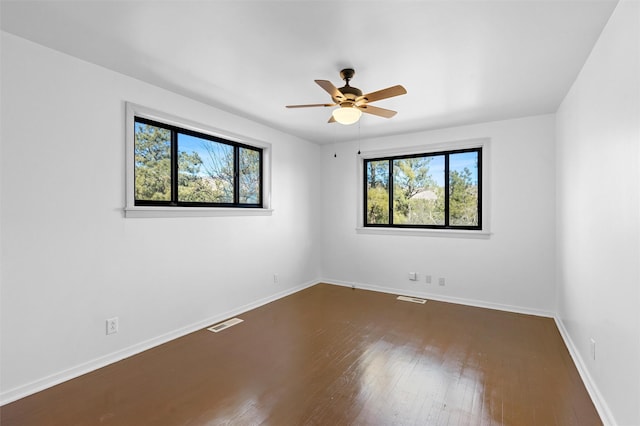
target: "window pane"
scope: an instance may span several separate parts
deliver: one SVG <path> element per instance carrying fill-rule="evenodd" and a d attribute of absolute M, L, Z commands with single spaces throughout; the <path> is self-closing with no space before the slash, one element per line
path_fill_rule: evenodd
<path fill-rule="evenodd" d="M 142 123 L 135 122 L 135 140 L 134 144 L 135 158 L 135 200 L 150 201 L 171 201 L 171 134 L 170 130 Z"/>
<path fill-rule="evenodd" d="M 394 160 L 393 164 L 394 178 L 394 224 L 431 225 L 444 225 L 444 156 L 424 156 L 426 157 L 407 158 Z"/>
<path fill-rule="evenodd" d="M 451 226 L 478 226 L 478 152 L 465 152 L 465 153 L 450 154 L 449 174 L 450 196 L 449 221 Z"/>
<path fill-rule="evenodd" d="M 183 202 L 234 203 L 233 193 L 234 171 L 233 146 L 180 133 L 178 133 L 178 201 Z"/>
<path fill-rule="evenodd" d="M 366 208 L 366 224 L 389 224 L 389 161 L 385 160 L 379 161 L 370 161 L 366 163 L 367 183 L 366 189 L 367 193 Z"/>
<path fill-rule="evenodd" d="M 260 166 L 260 152 L 256 150 L 244 148 L 240 147 L 239 151 L 239 202 L 242 204 L 258 204 L 260 201 L 260 177 L 261 173 Z"/>

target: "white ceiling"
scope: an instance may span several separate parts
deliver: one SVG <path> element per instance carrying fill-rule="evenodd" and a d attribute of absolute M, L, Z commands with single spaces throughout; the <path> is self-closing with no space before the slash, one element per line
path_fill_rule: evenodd
<path fill-rule="evenodd" d="M 69 54 L 318 143 L 332 143 L 360 137 L 386 135 L 555 112 L 581 68 L 615 6 L 617 0 L 439 1 L 301 1 L 217 1 L 18 1 L 2 0 L 0 12 L 3 30 Z M 331 102 L 329 95 L 314 83 L 314 79 L 329 80 L 341 88 L 340 69 L 353 66 L 357 72 L 351 84 L 366 93 L 401 83 L 409 92 L 405 95 L 376 102 L 375 106 L 396 110 L 399 114 L 390 119 L 364 114 L 359 125 L 327 124 L 331 108 L 286 109 L 284 105 Z"/>

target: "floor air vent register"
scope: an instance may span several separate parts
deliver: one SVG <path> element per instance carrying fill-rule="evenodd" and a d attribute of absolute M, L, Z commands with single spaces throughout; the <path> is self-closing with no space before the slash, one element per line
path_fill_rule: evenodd
<path fill-rule="evenodd" d="M 398 296 L 397 299 L 398 300 L 416 303 L 421 304 L 425 304 L 427 300 L 418 298 L 405 296 Z"/>
<path fill-rule="evenodd" d="M 219 323 L 208 328 L 206 329 L 208 330 L 217 333 L 233 326 L 242 322 L 243 322 L 243 320 L 238 318 L 234 318 L 223 322 Z"/>

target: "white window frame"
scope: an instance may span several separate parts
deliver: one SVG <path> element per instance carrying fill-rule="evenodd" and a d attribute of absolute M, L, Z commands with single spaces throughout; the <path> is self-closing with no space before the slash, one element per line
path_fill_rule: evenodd
<path fill-rule="evenodd" d="M 357 157 L 357 204 L 356 233 L 361 234 L 430 236 L 446 237 L 475 238 L 487 238 L 491 235 L 490 228 L 490 194 L 491 190 L 490 179 L 490 150 L 491 142 L 489 138 L 471 139 L 391 149 L 364 151 Z M 482 147 L 482 230 L 450 229 L 404 228 L 392 227 L 364 227 L 364 159 L 371 159 L 404 155 L 425 154 L 473 148 Z"/>
<path fill-rule="evenodd" d="M 272 147 L 270 143 L 254 139 L 202 124 L 130 102 L 125 102 L 126 117 L 125 121 L 126 129 L 125 139 L 126 143 L 126 201 L 124 212 L 126 218 L 177 217 L 200 217 L 241 216 L 263 216 L 272 214 L 271 201 L 271 167 Z M 135 117 L 140 117 L 205 134 L 244 144 L 262 149 L 262 208 L 213 207 L 199 207 L 135 206 L 135 134 L 134 125 Z"/>

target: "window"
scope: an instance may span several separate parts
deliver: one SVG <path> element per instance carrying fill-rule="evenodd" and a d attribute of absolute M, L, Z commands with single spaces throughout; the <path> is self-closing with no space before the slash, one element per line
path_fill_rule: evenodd
<path fill-rule="evenodd" d="M 187 130 L 143 118 L 135 117 L 135 205 L 145 205 L 231 207 L 261 207 L 261 168 L 262 150 L 208 135 Z"/>
<path fill-rule="evenodd" d="M 482 146 L 455 150 L 381 157 L 382 158 L 364 158 L 363 164 L 364 201 L 363 199 L 363 222 L 365 227 L 421 228 L 441 229 L 482 230 Z"/>
<path fill-rule="evenodd" d="M 216 210 L 226 215 L 260 210 L 269 211 L 269 160 L 270 145 L 254 141 L 248 143 L 236 135 L 227 137 L 214 130 L 131 104 L 127 104 L 127 206 L 125 210 L 128 216 L 170 216 L 217 215 Z M 150 214 L 140 212 L 156 212 Z"/>

